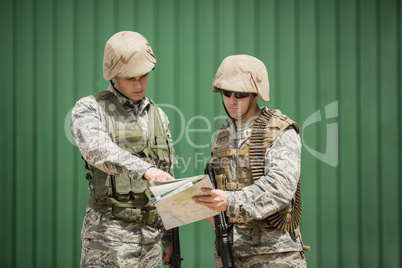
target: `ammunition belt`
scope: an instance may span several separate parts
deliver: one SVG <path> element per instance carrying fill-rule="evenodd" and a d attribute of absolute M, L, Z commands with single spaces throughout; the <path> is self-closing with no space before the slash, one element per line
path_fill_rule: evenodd
<path fill-rule="evenodd" d="M 263 176 L 264 176 L 265 162 L 265 152 L 267 147 L 264 144 L 264 139 L 266 131 L 266 127 L 274 112 L 272 109 L 266 109 L 268 110 L 263 110 L 261 115 L 257 118 L 253 126 L 250 138 L 250 146 L 249 150 L 251 171 L 254 182 Z"/>
<path fill-rule="evenodd" d="M 253 127 L 250 139 L 250 147 L 249 151 L 250 155 L 250 163 L 253 180 L 255 181 L 264 176 L 265 164 L 265 152 L 267 147 L 264 143 L 264 140 L 266 131 L 266 127 L 274 112 L 272 109 L 268 109 L 263 111 L 261 115 L 256 120 Z M 301 191 L 301 183 L 299 178 L 296 192 L 289 206 L 268 217 L 267 216 L 268 225 L 284 232 L 293 232 L 299 225 L 302 210 Z"/>

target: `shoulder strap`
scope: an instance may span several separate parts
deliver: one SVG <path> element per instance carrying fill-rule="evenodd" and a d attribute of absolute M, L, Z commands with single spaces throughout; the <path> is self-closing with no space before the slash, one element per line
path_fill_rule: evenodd
<path fill-rule="evenodd" d="M 113 93 L 107 90 L 102 90 L 104 91 L 98 92 L 92 95 L 95 99 L 97 101 L 101 100 L 102 99 L 106 99 L 113 95 Z"/>

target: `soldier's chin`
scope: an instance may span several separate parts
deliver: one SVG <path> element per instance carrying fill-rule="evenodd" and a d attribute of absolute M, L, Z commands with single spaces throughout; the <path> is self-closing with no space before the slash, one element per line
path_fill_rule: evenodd
<path fill-rule="evenodd" d="M 137 103 L 143 98 L 145 94 L 132 94 L 130 99 L 135 103 Z"/>
<path fill-rule="evenodd" d="M 241 118 L 241 114 L 237 112 L 229 112 L 230 116 L 235 120 L 240 120 Z"/>

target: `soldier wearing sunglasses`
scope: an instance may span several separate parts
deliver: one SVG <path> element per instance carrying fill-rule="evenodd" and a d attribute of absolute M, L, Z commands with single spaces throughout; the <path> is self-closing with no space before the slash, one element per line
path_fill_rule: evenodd
<path fill-rule="evenodd" d="M 214 210 L 225 212 L 229 226 L 229 237 L 235 267 L 307 267 L 299 227 L 301 209 L 300 180 L 300 166 L 301 144 L 298 124 L 279 111 L 257 106 L 257 98 L 269 101 L 269 86 L 268 75 L 265 65 L 255 57 L 244 55 L 235 55 L 225 58 L 218 69 L 213 81 L 213 92 L 221 94 L 222 102 L 228 118 L 219 131 L 212 148 L 212 162 L 218 189 L 203 188 L 203 191 L 210 196 L 194 197 L 196 203 L 204 205 Z M 216 247 L 215 252 L 215 267 L 222 267 L 222 262 Z M 208 220 L 213 223 L 213 218 Z"/>

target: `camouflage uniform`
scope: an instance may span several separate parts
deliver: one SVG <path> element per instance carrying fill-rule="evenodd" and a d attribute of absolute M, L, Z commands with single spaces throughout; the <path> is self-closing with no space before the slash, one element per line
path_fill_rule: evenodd
<path fill-rule="evenodd" d="M 262 254 L 258 255 L 254 255 L 250 257 L 234 257 L 234 267 L 262 268 L 288 268 L 307 267 L 307 266 L 304 260 L 300 260 L 304 257 L 302 252 L 281 252 L 283 253 Z M 217 255 L 215 250 L 215 267 L 222 267 L 221 261 L 219 256 Z"/>
<path fill-rule="evenodd" d="M 245 228 L 241 224 L 257 220 L 261 220 L 287 206 L 295 193 L 300 174 L 300 166 L 301 144 L 300 137 L 293 127 L 289 127 L 278 135 L 273 144 L 267 148 L 265 155 L 265 174 L 252 185 L 245 187 L 239 191 L 226 191 L 227 199 L 227 209 L 226 214 L 231 222 L 239 222 L 233 223 L 230 233 L 233 254 L 236 267 L 306 267 L 306 263 L 299 238 L 293 240 L 288 232 L 284 233 L 274 228 L 259 229 L 259 245 L 252 245 L 252 228 Z M 229 118 L 224 125 L 221 131 L 229 131 L 229 149 L 239 149 L 250 137 L 254 121 L 241 124 Z M 232 179 L 232 183 L 236 184 L 237 155 L 229 156 L 229 165 Z M 215 250 L 215 267 L 222 267 L 221 260 L 217 255 Z"/>
<path fill-rule="evenodd" d="M 259 108 L 257 102 L 258 97 L 264 101 L 269 101 L 269 82 L 267 69 L 262 61 L 250 55 L 233 55 L 225 58 L 219 67 L 213 80 L 213 93 L 221 93 L 223 107 L 228 115 L 228 119 L 217 135 L 212 148 L 213 162 L 218 188 L 225 191 L 227 197 L 226 214 L 229 224 L 229 238 L 231 242 L 234 261 L 236 267 L 307 267 L 300 238 L 298 226 L 300 207 L 290 207 L 293 198 L 297 204 L 301 204 L 299 190 L 301 142 L 298 134 L 299 126 L 277 110 L 269 110 L 265 107 Z M 222 267 L 222 263 L 215 250 L 215 267 Z M 281 212 L 280 217 L 287 217 L 278 222 L 276 212 Z M 279 224 L 278 229 L 272 226 Z M 276 218 L 271 222 L 271 216 Z"/>
<path fill-rule="evenodd" d="M 162 267 L 161 260 L 161 240 L 163 233 L 162 228 L 158 228 L 147 225 L 130 222 L 117 218 L 109 218 L 103 213 L 94 210 L 88 206 L 86 212 L 81 233 L 82 247 L 81 267 Z M 82 155 L 90 165 L 94 166 L 106 173 L 113 175 L 118 175 L 130 178 L 134 180 L 141 180 L 145 172 L 151 165 L 117 146 L 108 135 L 104 112 L 98 103 L 91 95 L 83 98 L 76 103 L 72 113 L 72 131 L 77 145 Z M 128 113 L 133 114 L 145 133 L 148 129 L 148 112 L 150 101 L 146 96 L 137 105 L 110 86 L 108 90 L 112 92 L 120 103 L 126 108 Z M 165 113 L 158 107 L 165 131 L 170 139 L 169 121 Z M 165 244 L 169 243 L 166 239 Z M 90 184 L 90 188 L 94 186 Z"/>

